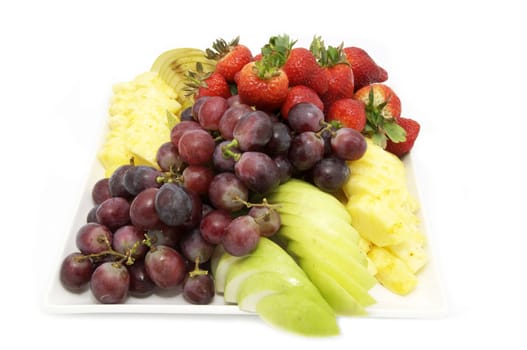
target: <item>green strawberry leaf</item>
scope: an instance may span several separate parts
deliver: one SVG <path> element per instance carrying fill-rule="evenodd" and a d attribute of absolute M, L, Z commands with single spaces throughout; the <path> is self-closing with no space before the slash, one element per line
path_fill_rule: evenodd
<path fill-rule="evenodd" d="M 406 132 L 401 126 L 397 124 L 395 120 L 386 120 L 384 123 L 384 130 L 389 139 L 393 142 L 397 143 L 406 141 Z"/>
<path fill-rule="evenodd" d="M 384 149 L 386 148 L 387 139 L 385 134 L 380 129 L 379 131 L 372 135 L 372 141 Z"/>

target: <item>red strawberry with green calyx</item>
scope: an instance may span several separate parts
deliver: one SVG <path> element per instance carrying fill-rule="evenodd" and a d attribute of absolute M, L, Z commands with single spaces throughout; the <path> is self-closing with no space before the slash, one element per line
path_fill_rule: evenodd
<path fill-rule="evenodd" d="M 412 119 L 408 118 L 404 118 L 400 117 L 398 120 L 398 124 L 405 130 L 406 136 L 405 141 L 397 142 L 397 143 L 390 140 L 387 140 L 386 150 L 400 157 L 408 153 L 413 148 L 415 141 L 419 134 L 420 128 L 420 124 L 416 121 Z"/>
<path fill-rule="evenodd" d="M 231 92 L 229 84 L 222 75 L 216 72 L 211 72 L 205 73 L 200 62 L 196 63 L 196 72 L 190 71 L 187 74 L 187 81 L 183 90 L 186 92 L 186 96 L 190 96 L 194 95 L 195 100 L 203 96 L 220 96 L 224 98 L 227 98 L 231 96 Z"/>
<path fill-rule="evenodd" d="M 327 91 L 320 96 L 327 110 L 331 104 L 337 100 L 345 98 L 352 98 L 354 93 L 354 82 L 353 71 L 342 50 L 343 48 L 343 43 L 338 47 L 329 46 L 326 48 L 323 41 L 320 37 L 315 37 L 310 46 L 310 50 L 318 60 L 318 62 L 323 68 L 323 70 L 327 79 L 328 86 Z"/>
<path fill-rule="evenodd" d="M 355 98 L 364 102 L 365 106 L 367 122 L 362 132 L 380 146 L 386 149 L 387 140 L 397 143 L 406 141 L 406 133 L 404 129 L 398 125 L 398 121 L 401 111 L 401 101 L 391 88 L 383 84 L 371 84 L 358 90 L 355 94 Z"/>
<path fill-rule="evenodd" d="M 281 68 L 284 64 L 290 52 L 286 49 L 276 50 L 276 47 L 284 48 L 284 46 L 277 41 L 286 40 L 281 37 L 272 37 L 267 45 L 261 49 L 262 57 L 260 60 L 248 63 L 242 69 L 236 79 L 237 83 L 238 94 L 244 103 L 265 111 L 272 112 L 279 109 L 287 97 L 288 93 L 289 81 L 287 76 Z"/>
<path fill-rule="evenodd" d="M 206 49 L 206 58 L 217 60 L 215 71 L 225 77 L 226 80 L 231 83 L 234 82 L 234 75 L 241 70 L 245 65 L 253 60 L 252 54 L 249 48 L 243 45 L 239 44 L 239 36 L 228 43 L 223 39 L 218 39 L 213 43 L 212 48 Z"/>

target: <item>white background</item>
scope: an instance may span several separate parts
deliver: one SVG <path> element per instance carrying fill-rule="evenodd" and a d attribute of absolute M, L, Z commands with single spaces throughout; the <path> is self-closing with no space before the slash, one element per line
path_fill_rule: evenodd
<path fill-rule="evenodd" d="M 513 1 L 442 1 L 435 3 L 399 1 L 387 2 L 370 1 L 350 2 L 322 1 L 297 4 L 284 1 L 249 2 L 209 1 L 188 1 L 107 2 L 103 5 L 53 1 L 17 1 L 16 5 L 0 4 L 0 104 L 1 136 L 0 205 L 2 253 L 0 257 L 0 311 L 2 343 L 15 342 L 11 348 L 41 345 L 77 349 L 114 348 L 271 348 L 322 349 L 352 348 L 437 349 L 485 346 L 525 350 L 525 318 L 527 304 L 525 245 L 526 241 L 525 100 L 526 63 L 524 11 Z M 106 120 L 99 107 L 108 101 L 112 84 L 129 80 L 149 68 L 156 56 L 166 49 L 184 46 L 207 48 L 218 36 L 228 39 L 238 35 L 256 52 L 271 34 L 288 33 L 306 45 L 315 33 L 323 36 L 328 44 L 344 43 L 366 49 L 390 74 L 389 83 L 403 101 L 403 115 L 419 120 L 423 129 L 413 154 L 427 222 L 449 302 L 449 315 L 439 319 L 341 319 L 342 336 L 328 340 L 306 339 L 279 332 L 253 317 L 161 316 L 53 316 L 40 311 L 41 299 L 67 234 Z"/>

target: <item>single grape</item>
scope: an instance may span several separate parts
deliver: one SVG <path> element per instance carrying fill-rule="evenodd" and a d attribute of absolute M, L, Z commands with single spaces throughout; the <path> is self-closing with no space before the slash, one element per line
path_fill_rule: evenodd
<path fill-rule="evenodd" d="M 219 129 L 219 123 L 224 113 L 229 107 L 226 99 L 220 96 L 212 96 L 205 100 L 199 109 L 198 116 L 198 120 L 200 124 L 203 128 L 207 130 L 214 131 Z"/>
<path fill-rule="evenodd" d="M 155 283 L 151 280 L 146 271 L 144 261 L 143 259 L 136 260 L 131 266 L 127 266 L 130 277 L 129 294 L 135 297 L 142 298 L 149 296 L 154 293 L 155 287 Z"/>
<path fill-rule="evenodd" d="M 102 202 L 98 207 L 96 213 L 97 222 L 108 227 L 113 231 L 120 227 L 125 225 L 130 222 L 130 206 L 129 202 L 125 199 L 120 197 L 113 197 Z"/>
<path fill-rule="evenodd" d="M 193 107 L 187 107 L 181 112 L 180 117 L 180 121 L 193 121 L 192 108 Z"/>
<path fill-rule="evenodd" d="M 144 257 L 147 251 L 147 248 L 142 242 L 144 238 L 144 231 L 132 225 L 125 225 L 116 230 L 113 235 L 112 245 L 114 250 L 122 254 L 128 254 L 129 251 L 131 251 L 131 256 L 135 259 Z"/>
<path fill-rule="evenodd" d="M 158 150 L 156 154 L 156 161 L 162 171 L 176 171 L 183 167 L 183 161 L 180 156 L 175 145 L 170 141 L 161 145 Z"/>
<path fill-rule="evenodd" d="M 96 215 L 96 211 L 98 207 L 98 205 L 92 207 L 88 213 L 86 218 L 86 222 L 89 223 L 96 223 L 97 221 Z"/>
<path fill-rule="evenodd" d="M 112 195 L 110 191 L 109 182 L 109 178 L 105 178 L 98 180 L 94 185 L 91 192 L 93 201 L 95 204 L 99 204 L 103 202 L 105 200 L 112 197 Z"/>
<path fill-rule="evenodd" d="M 124 176 L 127 171 L 133 166 L 131 165 L 122 165 L 115 170 L 110 177 L 108 185 L 112 197 L 121 197 L 127 199 L 132 198 L 132 195 L 128 192 L 124 186 Z"/>
<path fill-rule="evenodd" d="M 124 302 L 127 296 L 130 282 L 130 277 L 127 268 L 121 264 L 116 262 L 104 262 L 96 268 L 91 277 L 90 284 L 91 290 L 96 299 L 103 304 L 115 304 Z"/>
<path fill-rule="evenodd" d="M 239 200 L 246 201 L 248 200 L 249 192 L 247 188 L 239 178 L 232 173 L 226 172 L 216 175 L 211 182 L 209 188 L 209 199 L 212 205 L 217 209 L 224 209 L 231 212 L 238 211 L 244 207 L 244 203 Z"/>
<path fill-rule="evenodd" d="M 203 197 L 208 194 L 208 188 L 215 174 L 210 168 L 202 165 L 189 165 L 184 169 L 182 173 L 183 179 L 183 187 L 188 190 L 192 191 Z"/>
<path fill-rule="evenodd" d="M 308 170 L 317 162 L 323 158 L 324 154 L 324 143 L 323 139 L 310 130 L 297 135 L 293 139 L 288 154 L 289 159 L 295 168 L 301 171 Z"/>
<path fill-rule="evenodd" d="M 259 241 L 260 237 L 259 225 L 258 225 L 253 217 L 248 215 L 243 215 L 235 218 L 231 222 L 226 228 L 222 243 L 225 251 L 234 256 L 243 256 L 249 254 L 255 249 Z"/>
<path fill-rule="evenodd" d="M 254 206 L 249 210 L 248 215 L 253 217 L 258 225 L 259 225 L 260 235 L 265 237 L 269 237 L 277 233 L 280 228 L 281 224 L 281 220 L 280 215 L 277 210 L 264 206 Z"/>
<path fill-rule="evenodd" d="M 306 102 L 302 102 L 293 106 L 290 110 L 288 114 L 287 121 L 290 127 L 295 131 L 299 133 L 307 131 L 317 132 L 322 128 L 324 120 L 324 115 L 322 111 L 315 105 L 311 103 Z"/>
<path fill-rule="evenodd" d="M 82 254 L 86 255 L 99 253 L 107 250 L 111 247 L 112 239 L 112 233 L 109 228 L 105 226 L 98 223 L 87 223 L 79 228 L 76 235 L 76 245 Z"/>
<path fill-rule="evenodd" d="M 214 151 L 212 161 L 216 171 L 223 172 L 234 172 L 234 168 L 235 162 L 234 157 L 238 156 L 242 153 L 238 148 L 234 147 L 227 147 L 232 141 L 221 141 L 216 147 Z"/>
<path fill-rule="evenodd" d="M 215 293 L 214 282 L 212 278 L 209 274 L 202 274 L 192 275 L 188 274 L 183 283 L 183 289 L 182 294 L 185 300 L 190 303 L 194 304 L 203 305 L 209 304 L 213 300 Z"/>
<path fill-rule="evenodd" d="M 274 122 L 273 125 L 273 132 L 271 137 L 269 141 L 265 147 L 265 153 L 271 156 L 279 155 L 287 152 L 290 146 L 292 138 L 291 134 L 291 130 L 286 124 L 279 122 Z"/>
<path fill-rule="evenodd" d="M 197 121 L 198 121 L 199 111 L 202 105 L 209 97 L 210 96 L 203 96 L 195 100 L 195 101 L 192 107 L 192 115 L 194 120 Z"/>
<path fill-rule="evenodd" d="M 65 288 L 73 292 L 80 292 L 84 290 L 90 280 L 94 267 L 90 259 L 77 252 L 75 252 L 68 255 L 62 262 L 60 270 L 60 281 Z"/>
<path fill-rule="evenodd" d="M 268 143 L 271 138 L 273 131 L 271 119 L 269 117 L 264 111 L 253 111 L 246 114 L 237 122 L 233 131 L 233 136 L 238 142 L 239 149 L 243 151 L 254 151 L 261 150 Z"/>
<path fill-rule="evenodd" d="M 328 157 L 330 158 L 325 158 L 316 163 L 312 170 L 312 175 L 313 181 L 317 187 L 327 192 L 334 192 L 342 188 L 342 187 L 348 180 L 350 176 L 350 169 L 344 160 L 334 157 Z"/>
<path fill-rule="evenodd" d="M 170 288 L 175 287 L 182 283 L 186 273 L 186 266 L 185 259 L 174 249 L 168 246 L 158 245 L 150 249 L 145 256 L 145 269 L 148 275 L 155 284 L 160 288 Z"/>
<path fill-rule="evenodd" d="M 205 165 L 212 161 L 212 157 L 216 145 L 212 136 L 206 130 L 191 130 L 185 132 L 181 137 L 178 144 L 178 150 L 181 157 L 184 162 L 190 165 Z"/>
<path fill-rule="evenodd" d="M 235 127 L 238 121 L 246 114 L 254 110 L 251 107 L 245 104 L 236 104 L 236 105 L 229 107 L 224 113 L 219 122 L 218 130 L 219 130 L 222 137 L 226 140 L 231 140 L 234 138 L 233 133 Z"/>
<path fill-rule="evenodd" d="M 135 226 L 144 230 L 153 229 L 158 227 L 162 224 L 155 208 L 155 197 L 159 189 L 155 188 L 148 188 L 139 193 L 133 200 L 131 203 L 129 212 L 130 214 L 131 223 Z"/>
<path fill-rule="evenodd" d="M 200 225 L 200 229 L 202 237 L 208 242 L 214 244 L 221 244 L 225 230 L 232 220 L 231 214 L 229 211 L 221 209 L 215 209 L 206 214 L 202 219 Z"/>
<path fill-rule="evenodd" d="M 149 166 L 133 166 L 125 173 L 123 181 L 124 186 L 127 191 L 134 196 L 135 196 L 139 193 L 145 189 L 150 188 L 160 188 L 160 183 L 156 180 L 163 174 L 153 167 Z"/>
<path fill-rule="evenodd" d="M 344 160 L 356 160 L 362 157 L 366 151 L 367 147 L 366 141 L 363 135 L 359 132 L 351 128 L 342 128 L 337 130 L 331 139 L 331 147 L 335 155 L 340 158 Z"/>
<path fill-rule="evenodd" d="M 174 145 L 174 146 L 178 147 L 179 141 L 182 136 L 186 131 L 193 130 L 203 130 L 199 123 L 195 121 L 181 121 L 172 128 L 170 136 L 171 137 L 171 141 Z"/>
<path fill-rule="evenodd" d="M 214 245 L 208 242 L 203 238 L 199 228 L 195 228 L 187 232 L 182 238 L 179 244 L 181 249 L 182 254 L 190 261 L 202 263 L 207 262 L 211 257 L 214 250 Z"/>
<path fill-rule="evenodd" d="M 288 181 L 293 175 L 293 171 L 294 169 L 287 155 L 278 155 L 273 159 L 278 168 L 279 172 L 280 185 Z"/>
<path fill-rule="evenodd" d="M 276 163 L 266 154 L 259 152 L 244 152 L 236 163 L 235 166 L 235 175 L 251 190 L 258 193 L 267 193 L 280 184 L 280 174 Z"/>
<path fill-rule="evenodd" d="M 165 224 L 171 226 L 177 226 L 181 225 L 191 218 L 193 204 L 192 200 L 186 191 L 180 186 L 173 183 L 164 183 L 156 193 L 154 203 L 156 211 L 161 221 Z"/>

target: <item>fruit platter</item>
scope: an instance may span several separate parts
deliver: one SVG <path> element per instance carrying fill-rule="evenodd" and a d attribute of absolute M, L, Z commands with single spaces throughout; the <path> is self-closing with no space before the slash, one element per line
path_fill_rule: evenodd
<path fill-rule="evenodd" d="M 271 37 L 254 53 L 237 38 L 230 40 L 216 39 L 209 48 L 175 48 L 160 54 L 144 72 L 138 72 L 131 81 L 116 83 L 107 109 L 107 129 L 96 155 L 71 229 L 45 301 L 48 311 L 63 313 L 148 313 L 257 315 L 270 325 L 303 336 L 331 337 L 340 333 L 339 317 L 432 317 L 445 313 L 442 288 L 431 251 L 410 152 L 418 143 L 420 123 L 403 115 L 400 98 L 389 85 L 388 72 L 360 47 L 326 44 L 322 38 L 315 36 L 308 48 L 297 45 L 297 41 L 284 34 Z"/>

